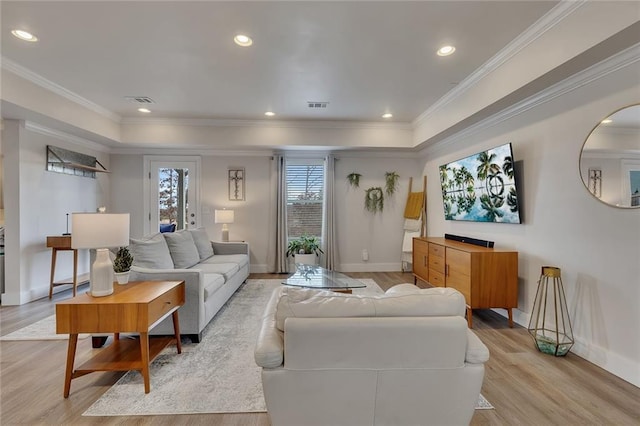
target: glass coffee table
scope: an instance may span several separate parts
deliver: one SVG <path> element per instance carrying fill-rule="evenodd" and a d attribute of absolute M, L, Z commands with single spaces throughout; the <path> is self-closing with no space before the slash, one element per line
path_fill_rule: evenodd
<path fill-rule="evenodd" d="M 296 270 L 294 274 L 283 281 L 282 284 L 291 286 L 318 289 L 347 293 L 352 293 L 352 289 L 357 288 L 364 288 L 367 286 L 360 281 L 349 277 L 341 273 L 335 271 L 331 271 L 319 266 L 300 264 L 296 264 Z"/>

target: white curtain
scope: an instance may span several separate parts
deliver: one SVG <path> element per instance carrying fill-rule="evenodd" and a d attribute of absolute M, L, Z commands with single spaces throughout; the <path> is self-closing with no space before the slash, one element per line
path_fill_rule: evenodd
<path fill-rule="evenodd" d="M 277 154 L 272 157 L 271 181 L 272 195 L 271 199 L 276 201 L 272 205 L 270 215 L 273 219 L 269 222 L 272 224 L 269 233 L 269 249 L 267 261 L 269 272 L 282 273 L 288 272 L 288 264 L 286 256 L 287 242 L 286 201 L 286 179 L 285 160 L 282 155 Z"/>
<path fill-rule="evenodd" d="M 336 227 L 335 192 L 335 164 L 336 158 L 330 154 L 325 159 L 325 204 L 323 234 L 324 249 L 325 253 L 323 260 L 323 266 L 330 270 L 335 270 L 338 266 L 338 247 Z"/>

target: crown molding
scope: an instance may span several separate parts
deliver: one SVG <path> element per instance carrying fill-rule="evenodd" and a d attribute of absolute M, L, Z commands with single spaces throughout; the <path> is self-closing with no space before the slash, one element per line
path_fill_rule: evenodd
<path fill-rule="evenodd" d="M 592 159 L 608 159 L 623 160 L 628 159 L 636 161 L 640 159 L 640 150 L 627 149 L 625 150 L 603 149 L 583 149 L 581 154 L 581 158 Z"/>
<path fill-rule="evenodd" d="M 527 46 L 536 40 L 582 6 L 588 0 L 580 0 L 576 1 L 562 1 L 532 25 L 466 78 L 460 83 L 432 105 L 412 122 L 414 128 L 419 126 L 438 111 L 450 103 L 464 95 L 465 92 L 477 84 L 484 78 L 509 60 Z"/>
<path fill-rule="evenodd" d="M 91 149 L 95 151 L 106 153 L 111 153 L 111 149 L 104 145 L 58 130 L 30 121 L 24 121 L 24 128 L 27 130 L 67 142 L 79 147 Z"/>
<path fill-rule="evenodd" d="M 117 114 L 80 96 L 73 92 L 51 81 L 11 60 L 1 55 L 0 59 L 2 68 L 13 73 L 26 80 L 54 93 L 103 116 L 117 123 L 121 122 L 121 117 Z"/>
<path fill-rule="evenodd" d="M 601 134 L 624 135 L 640 135 L 640 128 L 628 127 L 619 127 L 603 125 L 599 125 L 591 134 Z"/>
<path fill-rule="evenodd" d="M 439 151 L 460 138 L 469 136 L 482 130 L 489 128 L 548 102 L 591 83 L 610 74 L 640 61 L 640 43 L 638 43 L 553 85 L 542 91 L 519 102 L 504 110 L 466 128 L 450 136 L 424 148 L 421 152 L 435 153 Z"/>
<path fill-rule="evenodd" d="M 223 119 L 205 119 L 169 118 L 122 118 L 121 125 L 152 125 L 175 126 L 212 127 L 244 127 L 267 128 L 298 128 L 331 129 L 384 129 L 413 130 L 411 123 L 389 123 L 367 122 L 333 121 L 320 121 L 302 120 L 298 121 L 268 120 Z"/>
<path fill-rule="evenodd" d="M 110 150 L 110 154 L 123 155 L 151 155 L 170 156 L 178 159 L 185 156 L 197 156 L 201 157 L 206 156 L 233 157 L 269 157 L 273 155 L 274 150 L 268 148 L 252 150 L 229 150 L 201 147 L 170 148 L 146 147 L 134 146 L 136 147 L 117 147 Z"/>

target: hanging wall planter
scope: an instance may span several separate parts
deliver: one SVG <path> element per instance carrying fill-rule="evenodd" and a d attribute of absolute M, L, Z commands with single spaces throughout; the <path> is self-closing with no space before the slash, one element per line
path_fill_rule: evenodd
<path fill-rule="evenodd" d="M 396 191 L 398 183 L 399 175 L 395 172 L 386 172 L 385 175 L 385 191 L 387 195 L 393 195 Z"/>
<path fill-rule="evenodd" d="M 360 179 L 362 175 L 354 172 L 355 173 L 350 173 L 347 177 L 348 183 L 353 187 L 357 188 L 359 187 Z"/>
<path fill-rule="evenodd" d="M 382 212 L 384 205 L 384 198 L 382 188 L 378 187 L 371 187 L 365 191 L 365 209 L 372 213 Z"/>

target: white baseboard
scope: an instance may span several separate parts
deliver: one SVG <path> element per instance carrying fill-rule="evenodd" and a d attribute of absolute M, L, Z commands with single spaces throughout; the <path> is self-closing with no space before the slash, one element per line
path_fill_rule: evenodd
<path fill-rule="evenodd" d="M 402 266 L 401 262 L 393 263 L 370 263 L 343 264 L 340 265 L 338 270 L 341 272 L 399 272 L 402 270 Z"/>
<path fill-rule="evenodd" d="M 251 264 L 250 267 L 250 273 L 267 273 L 269 272 L 266 264 Z"/>

